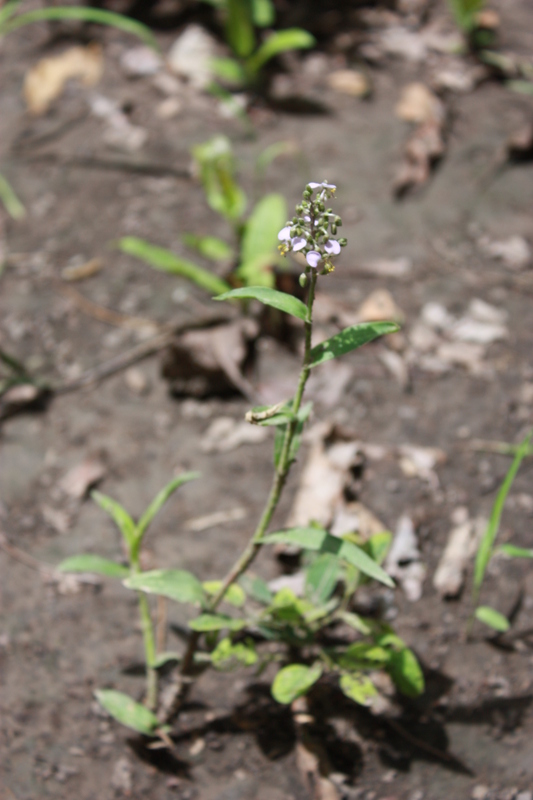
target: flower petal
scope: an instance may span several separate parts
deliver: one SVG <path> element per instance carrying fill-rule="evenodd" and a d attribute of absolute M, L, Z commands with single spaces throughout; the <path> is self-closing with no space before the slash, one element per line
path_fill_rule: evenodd
<path fill-rule="evenodd" d="M 290 226 L 285 226 L 278 234 L 278 240 L 282 241 L 286 241 L 290 240 L 291 236 L 290 233 Z"/>
<path fill-rule="evenodd" d="M 314 190 L 315 189 L 322 186 L 322 183 L 312 182 L 311 181 L 308 185 L 310 188 Z"/>
<path fill-rule="evenodd" d="M 320 253 L 316 251 L 310 251 L 305 258 L 307 262 L 311 267 L 316 268 L 322 259 L 322 257 Z"/>
<path fill-rule="evenodd" d="M 327 253 L 331 255 L 337 255 L 341 252 L 341 247 L 338 241 L 334 239 L 330 239 L 325 242 L 324 248 Z"/>
<path fill-rule="evenodd" d="M 337 186 L 332 184 L 328 184 L 328 183 L 324 181 L 321 185 L 325 188 L 333 191 L 336 190 Z"/>
<path fill-rule="evenodd" d="M 296 252 L 303 249 L 307 245 L 307 241 L 304 237 L 300 236 L 295 236 L 291 241 L 292 249 Z"/>

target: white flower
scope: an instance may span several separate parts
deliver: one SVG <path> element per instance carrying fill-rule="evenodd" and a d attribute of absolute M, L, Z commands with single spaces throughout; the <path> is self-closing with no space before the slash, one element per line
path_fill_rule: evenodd
<path fill-rule="evenodd" d="M 324 247 L 325 251 L 330 255 L 337 255 L 341 252 L 341 247 L 337 240 L 333 239 L 326 240 Z"/>
<path fill-rule="evenodd" d="M 290 226 L 285 226 L 278 234 L 278 240 L 282 241 L 286 241 L 290 240 L 291 236 L 290 231 L 291 230 Z"/>
<path fill-rule="evenodd" d="M 300 236 L 295 236 L 291 241 L 292 249 L 296 252 L 303 249 L 307 245 L 307 241 L 304 237 Z"/>
<path fill-rule="evenodd" d="M 311 182 L 308 184 L 311 189 L 323 188 L 328 189 L 332 191 L 336 190 L 336 185 L 330 184 L 328 184 L 325 180 L 321 183 Z"/>
<path fill-rule="evenodd" d="M 322 259 L 322 257 L 320 253 L 316 251 L 310 251 L 306 257 L 306 261 L 311 267 L 316 268 Z"/>

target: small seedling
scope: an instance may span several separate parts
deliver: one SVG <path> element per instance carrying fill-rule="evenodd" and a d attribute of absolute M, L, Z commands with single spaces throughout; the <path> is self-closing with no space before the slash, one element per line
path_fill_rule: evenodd
<path fill-rule="evenodd" d="M 284 312 L 304 323 L 304 352 L 293 400 L 270 407 L 253 408 L 247 417 L 251 423 L 274 428 L 274 469 L 270 491 L 254 532 L 224 579 L 202 582 L 190 572 L 170 569 L 141 571 L 138 552 L 148 524 L 171 492 L 194 475 L 183 475 L 164 490 L 136 524 L 120 505 L 97 493 L 94 499 L 112 516 L 122 532 L 129 552 L 129 568 L 88 555 L 66 560 L 60 568 L 90 570 L 122 578 L 124 586 L 138 592 L 147 664 L 147 694 L 145 707 L 116 690 L 99 691 L 96 698 L 119 722 L 146 734 L 167 735 L 154 712 L 157 706 L 157 668 L 170 661 L 178 662 L 181 701 L 199 671 L 210 665 L 220 670 L 242 665 L 261 671 L 271 662 L 279 667 L 270 691 L 279 703 L 286 704 L 307 693 L 325 673 L 335 676 L 344 695 L 362 705 L 371 705 L 378 692 L 370 676 L 378 670 L 386 670 L 401 693 L 414 697 L 424 689 L 423 673 L 414 654 L 386 623 L 361 617 L 351 609 L 352 597 L 361 585 L 372 579 L 392 588 L 394 582 L 381 566 L 390 543 L 390 533 L 384 532 L 364 541 L 356 530 L 339 538 L 318 525 L 269 532 L 270 525 L 301 443 L 302 431 L 311 411 L 311 403 L 302 403 L 310 372 L 323 363 L 353 351 L 364 344 L 399 328 L 394 322 L 361 323 L 347 328 L 313 347 L 313 308 L 318 280 L 333 272 L 333 260 L 347 241 L 336 237 L 343 220 L 326 205 L 337 189 L 328 182 L 307 184 L 295 216 L 279 230 L 280 252 L 301 251 L 306 263 L 299 282 L 307 288 L 307 302 L 265 286 L 249 286 L 226 291 L 215 300 L 253 299 Z M 162 596 L 200 609 L 189 623 L 190 635 L 183 653 L 156 653 L 147 594 Z M 281 543 L 302 548 L 304 564 L 303 590 L 299 594 L 285 587 L 275 593 L 250 570 L 261 548 Z M 328 632 L 342 623 L 353 634 L 342 644 L 334 643 Z"/>
<path fill-rule="evenodd" d="M 192 151 L 196 170 L 202 183 L 208 205 L 231 225 L 234 239 L 233 245 L 217 237 L 185 234 L 184 242 L 209 260 L 232 266 L 226 280 L 190 261 L 178 256 L 167 249 L 156 246 L 136 237 L 123 237 L 117 244 L 121 250 L 146 262 L 154 268 L 187 278 L 211 294 L 221 294 L 236 285 L 273 287 L 274 275 L 271 268 L 281 260 L 276 250 L 277 234 L 287 215 L 286 203 L 282 195 L 275 193 L 266 194 L 254 207 L 248 217 L 244 216 L 247 202 L 246 195 L 236 179 L 235 161 L 229 140 L 223 136 L 218 136 L 194 147 Z"/>
<path fill-rule="evenodd" d="M 498 632 L 504 632 L 510 628 L 508 619 L 502 614 L 489 606 L 479 604 L 480 595 L 487 568 L 493 556 L 498 552 L 504 553 L 510 557 L 533 558 L 533 550 L 519 548 L 509 544 L 504 545 L 497 549 L 495 546 L 501 519 L 507 497 L 524 458 L 530 454 L 530 444 L 533 433 L 531 431 L 517 448 L 513 448 L 514 452 L 514 459 L 499 490 L 493 505 L 487 528 L 478 548 L 475 563 L 472 596 L 474 611 L 468 622 L 467 632 L 470 636 L 474 619 L 475 618 Z"/>

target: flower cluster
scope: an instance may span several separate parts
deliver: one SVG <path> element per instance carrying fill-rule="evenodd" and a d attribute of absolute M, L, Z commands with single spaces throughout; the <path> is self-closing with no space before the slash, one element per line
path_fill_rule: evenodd
<path fill-rule="evenodd" d="M 305 255 L 308 268 L 315 269 L 322 268 L 320 274 L 326 274 L 334 270 L 331 258 L 339 254 L 342 247 L 346 245 L 346 239 L 340 239 L 334 238 L 338 229 L 342 224 L 341 218 L 333 212 L 332 208 L 326 208 L 325 202 L 335 194 L 336 186 L 325 181 L 321 183 L 310 182 L 304 190 L 302 202 L 296 207 L 296 214 L 278 234 L 278 238 L 281 242 L 279 249 L 284 256 L 288 251 L 301 252 Z"/>

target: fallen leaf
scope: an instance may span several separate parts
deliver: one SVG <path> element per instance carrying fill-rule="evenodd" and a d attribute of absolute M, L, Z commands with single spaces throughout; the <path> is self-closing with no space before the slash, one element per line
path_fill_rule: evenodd
<path fill-rule="evenodd" d="M 533 159 L 533 122 L 525 124 L 513 133 L 508 139 L 506 145 L 506 154 L 509 161 L 514 162 L 526 162 Z"/>
<path fill-rule="evenodd" d="M 435 164 L 443 155 L 445 151 L 445 145 L 442 130 L 442 123 L 433 119 L 421 124 L 414 132 L 405 146 L 404 159 L 397 171 L 393 184 L 393 192 L 396 197 L 401 197 L 409 191 L 422 185 L 427 181 Z"/>
<path fill-rule="evenodd" d="M 70 48 L 57 56 L 53 56 L 42 59 L 27 73 L 24 83 L 24 95 L 28 109 L 32 114 L 39 115 L 46 112 L 54 100 L 60 96 L 67 81 L 74 78 L 80 79 L 85 86 L 92 86 L 98 83 L 103 73 L 104 64 L 101 45 L 92 43 L 84 47 L 78 46 Z"/>
<path fill-rule="evenodd" d="M 371 86 L 368 77 L 361 71 L 350 69 L 337 70 L 329 74 L 327 81 L 330 88 L 339 93 L 357 97 L 367 97 L 371 91 Z"/>
<path fill-rule="evenodd" d="M 41 510 L 42 516 L 46 523 L 58 533 L 63 534 L 67 533 L 71 525 L 71 519 L 69 514 L 62 510 L 53 508 L 47 505 L 44 505 Z"/>
<path fill-rule="evenodd" d="M 450 530 L 447 543 L 436 570 L 433 579 L 433 585 L 443 598 L 453 599 L 459 596 L 463 587 L 468 561 L 476 551 L 484 530 L 483 523 L 468 518 Z"/>
<path fill-rule="evenodd" d="M 387 527 L 373 512 L 362 503 L 353 501 L 342 505 L 336 510 L 332 526 L 330 531 L 332 535 L 341 537 L 348 533 L 356 532 L 366 541 L 374 535 L 386 531 Z"/>
<path fill-rule="evenodd" d="M 385 568 L 388 573 L 399 582 L 408 600 L 412 602 L 419 600 L 422 594 L 422 587 L 426 572 L 426 567 L 421 561 L 421 555 L 418 545 L 418 541 L 413 523 L 410 517 L 402 516 L 399 520 L 391 546 L 385 562 Z"/>
<path fill-rule="evenodd" d="M 435 122 L 440 123 L 444 118 L 444 107 L 442 101 L 424 84 L 416 82 L 407 85 L 403 89 L 399 100 L 395 108 L 396 117 L 409 122 L 418 123 Z"/>
<path fill-rule="evenodd" d="M 89 457 L 75 466 L 66 473 L 59 483 L 59 488 L 66 494 L 75 499 L 82 499 L 91 488 L 103 478 L 107 471 L 105 464 L 98 457 Z"/>
<path fill-rule="evenodd" d="M 130 391 L 139 396 L 147 394 L 150 389 L 150 384 L 144 372 L 140 368 L 131 367 L 124 373 L 124 377 L 126 384 Z"/>
<path fill-rule="evenodd" d="M 511 270 L 519 271 L 525 269 L 530 266 L 532 259 L 532 253 L 531 248 L 527 240 L 521 236 L 515 235 L 501 241 L 491 240 L 487 237 L 482 237 L 477 241 L 478 246 L 482 253 L 494 259 L 501 261 L 505 266 Z"/>
<path fill-rule="evenodd" d="M 396 278 L 400 279 L 409 276 L 412 271 L 413 266 L 412 259 L 405 257 L 399 257 L 394 259 L 379 259 L 367 262 L 364 262 L 357 266 L 357 272 L 374 276 L 386 278 Z"/>
<path fill-rule="evenodd" d="M 62 271 L 61 274 L 62 279 L 66 281 L 76 281 L 85 279 L 94 275 L 101 271 L 103 267 L 103 261 L 99 258 L 93 258 L 88 261 L 79 265 L 65 267 Z"/>
<path fill-rule="evenodd" d="M 409 369 L 405 359 L 400 354 L 389 349 L 382 349 L 378 354 L 378 358 L 392 376 L 396 381 L 402 390 L 406 390 L 409 385 L 410 381 Z"/>
<path fill-rule="evenodd" d="M 398 307 L 389 291 L 385 289 L 375 289 L 363 302 L 357 311 L 358 322 L 384 321 L 388 320 L 402 322 L 405 318 L 402 310 Z"/>
<path fill-rule="evenodd" d="M 189 25 L 174 42 L 168 54 L 167 61 L 169 68 L 175 73 L 187 79 L 195 89 L 206 89 L 212 79 L 210 62 L 216 55 L 217 46 L 215 40 L 201 27 L 197 25 Z"/>
<path fill-rule="evenodd" d="M 423 447 L 407 444 L 399 446 L 400 460 L 400 467 L 405 475 L 409 477 L 417 477 L 428 482 L 436 489 L 439 484 L 438 478 L 434 470 L 438 465 L 442 464 L 446 461 L 447 457 L 445 452 L 439 448 Z"/>
<path fill-rule="evenodd" d="M 200 443 L 200 448 L 204 453 L 228 452 L 237 448 L 243 444 L 259 443 L 265 440 L 269 434 L 268 428 L 256 425 L 251 425 L 244 421 L 236 421 L 230 417 L 219 417 L 213 421 L 204 435 Z"/>

